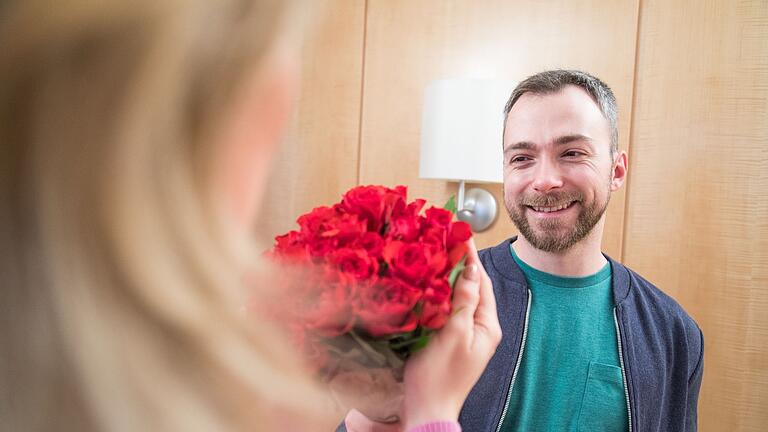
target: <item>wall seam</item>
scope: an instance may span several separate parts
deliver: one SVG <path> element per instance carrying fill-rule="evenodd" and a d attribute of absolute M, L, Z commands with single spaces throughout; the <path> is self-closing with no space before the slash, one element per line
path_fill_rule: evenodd
<path fill-rule="evenodd" d="M 633 151 L 635 144 L 633 140 L 636 122 L 639 65 L 640 59 L 640 48 L 642 16 L 643 12 L 643 0 L 638 0 L 636 35 L 632 84 L 631 109 L 627 152 L 628 156 L 628 174 L 625 186 L 625 196 L 621 240 L 619 261 L 626 264 L 627 237 L 628 233 L 630 203 L 631 195 L 631 190 L 630 186 L 632 182 L 631 178 L 633 170 L 630 167 L 634 160 L 634 156 Z"/>
<path fill-rule="evenodd" d="M 362 157 L 363 145 L 362 147 L 363 133 L 364 105 L 365 82 L 366 62 L 367 36 L 368 18 L 368 12 L 369 0 L 365 0 L 363 14 L 363 33 L 361 51 L 361 70 L 360 93 L 359 115 L 358 122 L 357 170 L 356 177 L 356 185 L 359 185 L 361 181 L 362 171 Z"/>

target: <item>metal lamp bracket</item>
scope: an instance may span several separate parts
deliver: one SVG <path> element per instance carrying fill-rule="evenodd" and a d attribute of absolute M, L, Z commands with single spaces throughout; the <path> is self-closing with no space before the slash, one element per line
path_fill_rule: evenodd
<path fill-rule="evenodd" d="M 484 189 L 478 188 L 471 188 L 465 192 L 465 182 L 460 180 L 457 202 L 457 215 L 458 219 L 469 223 L 474 232 L 481 232 L 489 228 L 496 218 L 497 212 L 497 204 L 494 196 L 489 192 Z"/>

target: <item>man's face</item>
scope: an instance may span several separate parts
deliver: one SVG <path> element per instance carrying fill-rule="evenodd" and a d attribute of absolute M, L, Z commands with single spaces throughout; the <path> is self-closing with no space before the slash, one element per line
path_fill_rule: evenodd
<path fill-rule="evenodd" d="M 610 154 L 610 127 L 597 105 L 585 91 L 575 86 L 568 86 L 557 93 L 543 95 L 523 94 L 514 105 L 507 118 L 504 139 L 504 200 L 509 214 L 523 237 L 537 249 L 555 253 L 564 252 L 587 236 L 601 219 L 609 202 L 611 191 L 617 189 L 623 180 L 623 171 L 619 182 L 615 181 L 614 164 Z"/>

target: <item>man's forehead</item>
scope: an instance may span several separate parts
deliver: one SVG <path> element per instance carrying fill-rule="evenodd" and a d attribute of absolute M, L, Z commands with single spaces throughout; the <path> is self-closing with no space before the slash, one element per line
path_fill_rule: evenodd
<path fill-rule="evenodd" d="M 527 92 L 521 95 L 511 109 L 509 115 L 516 115 L 525 113 L 543 106 L 549 109 L 556 107 L 563 109 L 570 109 L 576 111 L 595 111 L 602 116 L 599 106 L 589 93 L 580 87 L 573 85 L 568 85 L 555 92 L 541 93 Z"/>
<path fill-rule="evenodd" d="M 596 103 L 586 91 L 576 86 L 567 86 L 557 92 L 544 94 L 526 93 L 520 97 L 510 111 L 505 122 L 505 134 L 504 139 L 505 145 L 514 141 L 528 141 L 535 142 L 554 139 L 562 135 L 578 134 L 599 138 L 602 134 L 609 140 L 609 125 Z"/>

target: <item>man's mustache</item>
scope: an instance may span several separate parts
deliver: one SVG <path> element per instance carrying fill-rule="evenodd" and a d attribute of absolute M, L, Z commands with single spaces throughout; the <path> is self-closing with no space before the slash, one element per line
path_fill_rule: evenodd
<path fill-rule="evenodd" d="M 559 192 L 561 193 L 555 193 L 536 195 L 527 195 L 523 196 L 518 200 L 518 204 L 520 205 L 532 207 L 553 207 L 570 204 L 573 202 L 579 202 L 583 201 L 583 195 L 578 192 L 569 192 L 565 193 Z"/>

